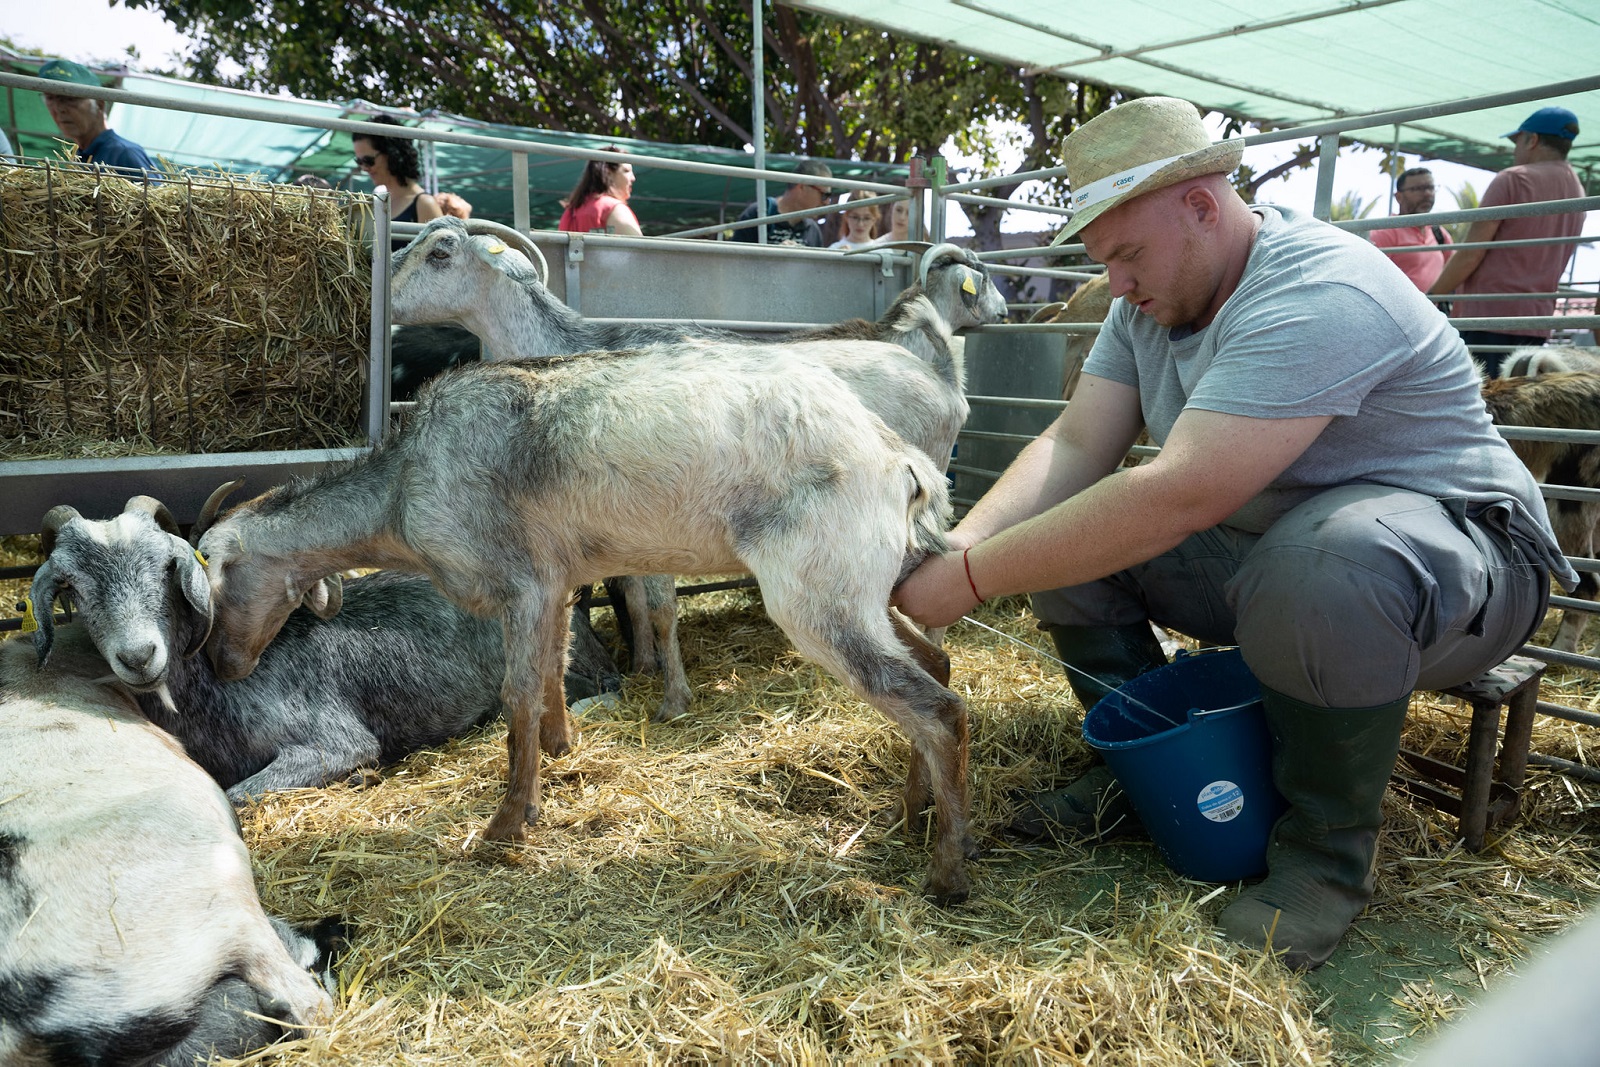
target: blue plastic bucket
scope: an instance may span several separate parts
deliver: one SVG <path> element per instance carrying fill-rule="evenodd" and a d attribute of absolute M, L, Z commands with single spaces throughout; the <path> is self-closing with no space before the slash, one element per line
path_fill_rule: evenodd
<path fill-rule="evenodd" d="M 1101 752 L 1166 861 L 1177 872 L 1202 881 L 1229 882 L 1264 873 L 1266 848 L 1271 828 L 1287 806 L 1272 783 L 1270 739 L 1257 682 L 1236 648 L 1188 654 L 1180 651 L 1175 662 L 1135 678 L 1096 703 L 1084 720 L 1083 737 Z"/>

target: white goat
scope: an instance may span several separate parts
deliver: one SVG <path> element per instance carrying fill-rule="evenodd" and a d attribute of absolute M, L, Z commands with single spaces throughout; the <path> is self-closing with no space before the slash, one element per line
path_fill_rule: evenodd
<path fill-rule="evenodd" d="M 969 251 L 950 244 L 927 248 L 919 264 L 919 284 L 904 291 L 878 323 L 856 320 L 793 335 L 792 340 L 879 341 L 887 345 L 835 344 L 816 348 L 817 357 L 902 439 L 926 452 L 943 472 L 968 412 L 960 347 L 954 341 L 946 317 L 963 326 L 1000 320 L 1006 307 L 983 262 Z M 530 359 L 681 341 L 690 335 L 725 341 L 737 340 L 724 332 L 701 328 L 590 323 L 556 299 L 543 284 L 543 266 L 493 237 L 471 235 L 459 220 L 444 218 L 431 223 L 410 245 L 392 255 L 391 314 L 398 324 L 455 322 L 477 334 L 498 357 Z M 654 575 L 623 584 L 622 591 L 632 610 L 635 670 L 658 664 L 665 677 L 663 702 L 654 717 L 663 722 L 685 713 L 692 697 L 676 636 L 675 593 L 670 576 Z"/>
<path fill-rule="evenodd" d="M 279 1038 L 291 1027 L 317 1023 L 331 1012 L 330 998 L 306 970 L 319 951 L 312 940 L 264 914 L 230 804 L 206 773 L 185 756 L 179 743 L 149 723 L 113 678 L 81 626 L 61 627 L 50 664 L 40 669 L 32 642 L 24 639 L 0 643 L 0 858 L 0 1064 L 190 1064 L 215 1053 L 237 1057 Z"/>
<path fill-rule="evenodd" d="M 803 654 L 821 663 L 907 732 L 913 746 L 905 797 L 908 825 L 915 826 L 932 790 L 939 820 L 928 890 L 938 899 L 959 900 L 968 893 L 967 717 L 964 702 L 929 672 L 943 658 L 887 607 L 895 581 L 929 553 L 942 550 L 948 507 L 945 482 L 926 455 L 898 440 L 820 361 L 822 344 L 765 346 L 695 343 L 566 359 L 481 363 L 448 372 L 424 387 L 407 425 L 353 467 L 265 494 L 230 511 L 201 538 L 218 617 L 207 647 L 222 680 L 243 678 L 307 591 L 329 574 L 359 565 L 428 572 L 445 595 L 474 614 L 500 616 L 506 629 L 504 686 L 511 773 L 508 793 L 487 828 L 491 841 L 521 840 L 539 812 L 539 749 L 558 756 L 571 744 L 560 684 L 570 589 L 609 575 L 751 571 L 760 582 L 767 611 Z"/>
<path fill-rule="evenodd" d="M 1600 356 L 1595 349 L 1570 346 L 1524 346 L 1512 350 L 1503 360 L 1498 378 L 1528 377 L 1577 371 L 1594 373 L 1600 371 Z"/>

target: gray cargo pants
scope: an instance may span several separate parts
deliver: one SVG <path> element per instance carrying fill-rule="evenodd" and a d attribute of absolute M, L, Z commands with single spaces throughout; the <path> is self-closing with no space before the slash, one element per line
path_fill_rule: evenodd
<path fill-rule="evenodd" d="M 1033 594 L 1033 609 L 1043 625 L 1118 626 L 1149 620 L 1204 641 L 1239 645 L 1247 664 L 1261 683 L 1299 701 L 1330 708 L 1368 708 L 1402 698 L 1416 689 L 1438 689 L 1461 683 L 1500 663 L 1531 635 L 1544 616 L 1549 594 L 1549 578 L 1533 547 L 1508 527 L 1509 511 L 1502 505 L 1468 515 L 1463 500 L 1442 500 L 1384 486 L 1354 485 L 1324 491 L 1290 510 L 1262 535 L 1221 526 L 1196 534 L 1161 556 L 1096 582 Z"/>

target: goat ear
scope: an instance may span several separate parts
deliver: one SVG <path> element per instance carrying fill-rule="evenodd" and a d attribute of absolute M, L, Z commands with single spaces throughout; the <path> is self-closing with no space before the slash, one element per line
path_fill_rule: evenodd
<path fill-rule="evenodd" d="M 467 237 L 467 244 L 473 254 L 484 263 L 497 270 L 504 270 L 505 259 L 504 254 L 508 247 L 505 243 L 493 237 L 472 235 Z"/>
<path fill-rule="evenodd" d="M 59 587 L 59 577 L 54 563 L 48 560 L 36 571 L 30 590 L 33 612 L 38 628 L 34 633 L 33 640 L 40 669 L 45 666 L 53 647 L 54 625 L 54 600 Z"/>
<path fill-rule="evenodd" d="M 339 613 L 342 607 L 342 576 L 336 573 L 320 579 L 307 590 L 301 602 L 319 618 L 330 619 Z"/>
<path fill-rule="evenodd" d="M 175 601 L 176 608 L 183 616 L 182 620 L 188 636 L 181 653 L 184 659 L 191 658 L 201 650 L 214 624 L 214 610 L 208 578 L 196 551 L 181 540 L 175 551 L 177 566 L 175 580 L 180 595 Z"/>

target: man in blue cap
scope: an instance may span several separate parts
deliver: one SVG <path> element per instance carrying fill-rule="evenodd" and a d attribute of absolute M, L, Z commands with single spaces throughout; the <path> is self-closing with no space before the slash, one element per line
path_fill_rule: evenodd
<path fill-rule="evenodd" d="M 1433 294 L 1460 293 L 1470 298 L 1453 301 L 1452 318 L 1553 316 L 1556 298 L 1533 296 L 1512 299 L 1472 300 L 1470 294 L 1529 294 L 1554 293 L 1575 247 L 1571 242 L 1456 251 L 1428 292 Z M 1514 142 L 1513 166 L 1499 172 L 1480 199 L 1480 207 L 1490 207 L 1583 197 L 1585 190 L 1566 157 L 1580 129 L 1574 112 L 1553 105 L 1539 109 L 1506 136 Z M 1563 213 L 1474 222 L 1466 237 L 1466 243 L 1577 237 L 1583 232 L 1584 213 Z M 1464 330 L 1461 337 L 1469 346 L 1544 345 L 1551 333 L 1549 329 L 1509 326 L 1501 330 Z M 1490 376 L 1498 375 L 1505 352 L 1475 351 Z"/>
<path fill-rule="evenodd" d="M 105 106 L 95 98 L 42 93 L 45 104 L 62 135 L 77 144 L 79 160 L 108 167 L 129 178 L 138 179 L 146 174 L 158 178 L 161 172 L 141 146 L 120 136 L 107 126 Z M 99 87 L 102 82 L 86 67 L 73 61 L 51 60 L 40 67 L 37 77 L 48 80 Z"/>

